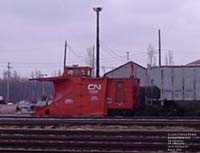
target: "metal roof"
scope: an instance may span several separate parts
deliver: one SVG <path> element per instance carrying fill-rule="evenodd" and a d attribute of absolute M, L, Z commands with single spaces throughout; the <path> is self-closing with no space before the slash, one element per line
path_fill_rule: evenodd
<path fill-rule="evenodd" d="M 145 70 L 146 70 L 146 68 L 132 61 L 130 61 L 116 68 L 112 69 L 112 70 L 105 73 L 104 76 L 106 76 L 106 75 L 115 71 L 129 64 L 133 64 L 138 66 Z"/>

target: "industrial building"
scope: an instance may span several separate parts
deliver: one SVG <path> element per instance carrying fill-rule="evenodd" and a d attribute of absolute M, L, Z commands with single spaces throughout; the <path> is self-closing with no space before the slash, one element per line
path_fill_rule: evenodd
<path fill-rule="evenodd" d="M 184 101 L 200 101 L 200 66 L 193 65 L 193 66 L 186 65 L 184 66 L 167 66 L 155 67 L 151 67 L 147 69 L 147 73 L 149 78 L 148 85 L 150 85 L 148 86 L 155 85 L 160 89 L 161 93 L 161 99 L 165 100 Z"/>
<path fill-rule="evenodd" d="M 133 73 L 134 77 L 140 79 L 141 86 L 152 87 L 150 86 L 155 86 L 159 88 L 160 90 L 160 98 L 161 100 L 186 102 L 191 101 L 200 101 L 200 67 L 199 62 L 193 62 L 186 65 L 163 66 L 155 66 L 146 68 L 138 64 L 131 61 L 123 65 L 122 65 L 115 69 L 106 73 L 105 76 L 112 78 L 129 77 L 130 77 L 131 73 L 131 65 L 133 65 Z"/>

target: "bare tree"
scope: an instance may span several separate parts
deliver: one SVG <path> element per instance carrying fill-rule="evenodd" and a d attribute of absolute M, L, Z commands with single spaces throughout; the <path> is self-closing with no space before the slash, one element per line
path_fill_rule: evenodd
<path fill-rule="evenodd" d="M 62 76 L 62 73 L 60 69 L 58 71 L 58 76 Z"/>
<path fill-rule="evenodd" d="M 170 49 L 168 52 L 168 55 L 169 65 L 173 65 L 174 63 L 173 53 Z"/>
<path fill-rule="evenodd" d="M 173 53 L 170 49 L 165 56 L 165 64 L 168 65 L 173 65 L 174 63 L 173 57 Z"/>
<path fill-rule="evenodd" d="M 3 73 L 3 79 L 6 80 L 7 80 L 7 71 L 4 70 Z"/>
<path fill-rule="evenodd" d="M 59 70 L 55 70 L 50 74 L 53 76 L 62 76 L 62 73 L 60 69 Z"/>
<path fill-rule="evenodd" d="M 169 63 L 168 56 L 169 55 L 165 55 L 165 65 L 169 65 L 169 64 L 168 61 Z"/>
<path fill-rule="evenodd" d="M 88 48 L 87 49 L 86 63 L 86 65 L 87 65 L 91 67 L 93 71 L 92 70 L 92 74 L 94 77 L 95 63 L 94 49 L 94 47 L 90 47 Z"/>
<path fill-rule="evenodd" d="M 147 52 L 148 60 L 147 65 L 154 66 L 156 66 L 156 55 L 155 57 L 156 52 L 153 46 L 150 44 L 148 47 Z"/>
<path fill-rule="evenodd" d="M 33 70 L 31 73 L 31 78 L 33 79 L 35 75 Z"/>

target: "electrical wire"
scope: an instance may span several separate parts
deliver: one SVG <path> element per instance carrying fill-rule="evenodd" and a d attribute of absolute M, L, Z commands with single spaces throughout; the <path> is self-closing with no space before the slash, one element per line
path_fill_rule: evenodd
<path fill-rule="evenodd" d="M 67 45 L 68 49 L 77 57 L 82 58 L 84 57 L 75 52 L 73 48 L 69 45 Z"/>
<path fill-rule="evenodd" d="M 111 56 L 116 57 L 120 59 L 122 59 L 124 58 L 116 53 L 115 52 L 115 51 L 106 45 L 105 46 L 105 42 L 104 44 L 100 39 L 100 44 L 102 48 L 103 48 L 107 51 L 110 51 L 110 53 L 109 52 L 105 52 L 107 53 L 111 55 Z M 110 54 L 111 52 L 113 54 Z M 113 56 L 113 55 L 114 55 L 115 56 Z"/>

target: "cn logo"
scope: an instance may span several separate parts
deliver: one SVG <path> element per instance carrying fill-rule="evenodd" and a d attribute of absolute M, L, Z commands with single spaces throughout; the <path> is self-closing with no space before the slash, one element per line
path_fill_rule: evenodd
<path fill-rule="evenodd" d="M 88 91 L 91 93 L 98 93 L 99 90 L 101 90 L 101 84 L 88 84 Z"/>

